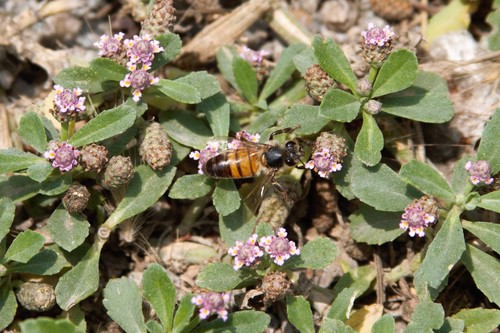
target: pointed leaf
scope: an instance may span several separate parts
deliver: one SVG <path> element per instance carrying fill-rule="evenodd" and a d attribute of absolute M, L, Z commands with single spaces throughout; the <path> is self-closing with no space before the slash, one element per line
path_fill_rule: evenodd
<path fill-rule="evenodd" d="M 89 233 L 89 229 L 90 225 L 83 215 L 79 214 L 71 214 L 65 209 L 63 204 L 61 203 L 52 214 L 49 219 L 47 225 L 47 230 L 52 238 L 60 247 L 69 252 L 74 250 L 84 242 Z"/>
<path fill-rule="evenodd" d="M 232 67 L 237 86 L 242 95 L 252 104 L 257 103 L 257 97 L 258 83 L 256 74 L 254 70 L 250 64 L 246 61 L 240 57 L 234 57 Z"/>
<path fill-rule="evenodd" d="M 356 290 L 360 296 L 369 289 L 376 276 L 376 270 L 372 266 L 366 265 L 368 266 L 361 266 L 355 269 L 353 269 L 343 275 L 333 288 L 333 292 L 335 296 L 339 295 L 344 289 L 348 288 L 352 288 Z"/>
<path fill-rule="evenodd" d="M 485 209 L 500 213 L 500 190 L 496 190 L 498 191 L 491 192 L 480 197 L 480 202 L 476 205 L 478 206 Z"/>
<path fill-rule="evenodd" d="M 147 330 L 145 325 L 144 318 L 142 311 L 142 299 L 138 284 L 123 276 L 121 279 L 114 279 L 110 280 L 104 289 L 104 294 L 103 305 L 106 307 L 108 315 L 127 333 L 145 333 Z"/>
<path fill-rule="evenodd" d="M 417 59 L 414 53 L 405 49 L 401 49 L 391 53 L 380 69 L 373 85 L 372 94 L 372 98 L 385 95 L 403 90 L 404 89 L 410 87 L 417 77 L 418 63 Z"/>
<path fill-rule="evenodd" d="M 401 220 L 401 212 L 387 212 L 379 211 L 367 205 L 361 204 L 359 209 L 349 217 L 350 223 L 351 236 L 358 242 L 365 242 L 372 245 L 380 245 L 392 241 L 405 232 L 401 228 L 400 230 L 399 224 Z"/>
<path fill-rule="evenodd" d="M 302 333 L 315 333 L 313 315 L 310 306 L 309 302 L 302 296 L 286 296 L 287 315 L 288 319 L 297 330 Z"/>
<path fill-rule="evenodd" d="M 329 119 L 341 122 L 350 122 L 356 118 L 360 110 L 361 104 L 357 98 L 351 94 L 339 89 L 330 89 L 325 95 L 321 103 L 319 110 L 319 114 Z"/>
<path fill-rule="evenodd" d="M 217 60 L 217 66 L 219 70 L 222 74 L 225 80 L 233 87 L 238 90 L 239 89 L 236 83 L 233 70 L 233 60 L 236 56 L 237 52 L 234 46 L 222 46 L 218 51 L 216 56 Z"/>
<path fill-rule="evenodd" d="M 226 216 L 234 212 L 239 208 L 241 204 L 241 200 L 237 189 L 235 185 L 233 180 L 229 179 L 220 179 L 217 184 L 213 194 L 213 202 L 217 212 L 223 216 Z"/>
<path fill-rule="evenodd" d="M 2 241 L 9 232 L 11 226 L 14 219 L 15 209 L 15 205 L 9 198 L 3 197 L 0 200 L 0 241 Z"/>
<path fill-rule="evenodd" d="M 46 160 L 31 153 L 26 152 L 13 148 L 0 150 L 0 173 L 7 173 L 15 171 L 27 169 L 30 166 L 37 163 L 45 162 Z"/>
<path fill-rule="evenodd" d="M 16 313 L 17 307 L 17 301 L 14 292 L 10 283 L 3 283 L 0 287 L 0 330 L 2 330 L 8 326 L 14 319 Z"/>
<path fill-rule="evenodd" d="M 194 174 L 190 175 L 185 175 L 177 179 L 170 190 L 168 194 L 170 198 L 177 199 L 193 199 L 201 197 L 206 195 L 211 192 L 214 185 L 214 179 L 208 177 L 204 175 L 198 174 Z"/>
<path fill-rule="evenodd" d="M 464 156 L 454 165 L 453 172 L 451 182 L 451 187 L 456 194 L 468 194 L 463 192 L 467 190 L 468 188 L 470 192 L 470 183 L 468 171 L 464 167 L 468 160 L 472 160 L 471 156 Z"/>
<path fill-rule="evenodd" d="M 422 192 L 447 201 L 451 203 L 455 201 L 455 196 L 448 183 L 439 172 L 427 164 L 414 160 L 412 160 L 401 168 L 399 175 L 404 181 L 418 189 Z"/>
<path fill-rule="evenodd" d="M 478 149 L 477 154 L 478 159 L 482 160 L 486 160 L 490 162 L 491 173 L 494 175 L 500 170 L 500 146 L 498 143 L 498 139 L 500 136 L 500 109 L 497 109 L 494 113 L 492 117 L 488 122 L 482 134 L 481 141 Z"/>
<path fill-rule="evenodd" d="M 92 119 L 73 135 L 68 142 L 74 146 L 79 147 L 104 140 L 110 138 L 123 132 L 134 124 L 136 117 L 136 113 L 137 105 L 130 98 L 128 101 L 121 105 L 112 109 L 108 110 L 102 112 Z"/>
<path fill-rule="evenodd" d="M 373 116 L 366 112 L 362 112 L 363 116 L 363 124 L 355 143 L 354 151 L 359 159 L 365 164 L 369 166 L 373 166 L 379 163 L 381 159 L 381 151 L 384 146 L 384 137 Z"/>
<path fill-rule="evenodd" d="M 199 274 L 196 279 L 196 283 L 199 287 L 218 292 L 223 292 L 232 290 L 242 282 L 244 281 L 243 276 L 240 272 L 235 270 L 231 265 L 222 263 L 213 263 L 206 266 Z"/>
<path fill-rule="evenodd" d="M 353 306 L 355 300 L 358 295 L 359 297 L 359 292 L 353 288 L 346 288 L 339 293 L 335 298 L 335 299 L 331 305 L 326 317 L 332 319 L 336 319 L 342 321 L 346 321 L 350 316 L 351 310 Z"/>
<path fill-rule="evenodd" d="M 32 257 L 36 255 L 43 246 L 45 242 L 45 238 L 40 234 L 28 229 L 28 230 L 19 233 L 10 246 L 5 254 L 5 259 L 8 261 L 16 261 L 21 263 L 25 263 L 29 261 Z"/>
<path fill-rule="evenodd" d="M 355 76 L 345 55 L 339 46 L 331 39 L 323 39 L 319 36 L 315 36 L 312 44 L 314 55 L 318 62 L 319 66 L 335 80 L 347 86 L 353 93 L 356 91 L 357 83 L 356 76 Z"/>
<path fill-rule="evenodd" d="M 45 129 L 42 121 L 39 115 L 34 112 L 30 112 L 21 117 L 19 125 L 18 132 L 24 142 L 30 145 L 35 148 L 38 152 L 42 153 L 46 150 L 47 144 L 47 138 L 45 133 Z"/>
<path fill-rule="evenodd" d="M 200 102 L 201 98 L 200 94 L 196 88 L 187 83 L 181 81 L 177 81 L 164 79 L 160 79 L 159 83 L 153 86 L 156 89 L 165 95 L 179 102 L 189 104 L 195 104 Z"/>
<path fill-rule="evenodd" d="M 187 327 L 190 322 L 191 317 L 192 317 L 196 306 L 191 302 L 193 295 L 189 294 L 182 298 L 176 311 L 173 323 L 173 333 L 181 333 Z"/>
<path fill-rule="evenodd" d="M 162 324 L 165 331 L 170 332 L 173 326 L 173 320 L 176 297 L 175 296 L 175 288 L 164 269 L 159 264 L 151 264 L 144 272 L 142 282 L 145 299 L 151 304 Z"/>
<path fill-rule="evenodd" d="M 221 332 L 251 333 L 264 332 L 270 323 L 270 316 L 264 312 L 244 310 L 230 314 L 225 322 L 219 319 L 201 325 L 192 331 L 192 333 L 202 333 L 209 332 L 214 333 Z"/>
<path fill-rule="evenodd" d="M 472 245 L 466 244 L 466 251 L 463 253 L 462 260 L 467 269 L 471 274 L 478 289 L 479 289 L 486 295 L 490 302 L 500 305 L 500 262 L 498 259 L 483 252 Z"/>
<path fill-rule="evenodd" d="M 462 225 L 465 229 L 471 232 L 487 245 L 493 249 L 496 253 L 500 254 L 500 244 L 498 241 L 500 238 L 500 224 L 485 222 L 472 222 L 463 220 Z"/>

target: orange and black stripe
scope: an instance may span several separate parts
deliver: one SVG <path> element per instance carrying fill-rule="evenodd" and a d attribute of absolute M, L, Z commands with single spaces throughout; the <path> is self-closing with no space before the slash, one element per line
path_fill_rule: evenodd
<path fill-rule="evenodd" d="M 213 157 L 206 162 L 203 167 L 203 172 L 207 175 L 217 178 L 252 178 L 256 176 L 260 168 L 261 163 L 262 151 L 258 151 L 245 147 L 241 147 L 234 150 L 230 150 Z"/>

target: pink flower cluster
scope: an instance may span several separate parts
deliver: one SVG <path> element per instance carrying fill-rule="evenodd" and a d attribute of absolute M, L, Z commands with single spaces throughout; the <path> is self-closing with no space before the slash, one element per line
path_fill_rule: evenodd
<path fill-rule="evenodd" d="M 199 317 L 203 320 L 207 318 L 213 314 L 217 314 L 222 320 L 226 321 L 228 317 L 228 313 L 227 308 L 230 298 L 230 293 L 223 293 L 209 292 L 196 295 L 191 299 L 191 303 L 195 305 L 200 308 Z"/>
<path fill-rule="evenodd" d="M 79 88 L 70 89 L 66 89 L 59 85 L 54 85 L 55 94 L 54 99 L 54 104 L 56 110 L 59 114 L 69 116 L 85 111 L 85 97 L 81 96 L 83 91 Z"/>
<path fill-rule="evenodd" d="M 293 255 L 299 255 L 300 251 L 296 246 L 294 242 L 286 238 L 287 234 L 286 230 L 283 228 L 279 228 L 275 235 L 262 237 L 256 246 L 258 234 L 254 234 L 244 243 L 237 241 L 235 246 L 228 249 L 228 254 L 235 257 L 234 265 L 234 269 L 237 270 L 244 266 L 250 266 L 258 261 L 256 260 L 264 255 L 264 252 L 268 254 L 271 259 L 273 259 L 274 263 L 280 266 Z"/>
<path fill-rule="evenodd" d="M 329 177 L 330 173 L 335 172 L 341 170 L 342 166 L 340 162 L 338 157 L 333 154 L 331 154 L 330 149 L 326 148 L 322 148 L 314 152 L 311 157 L 312 159 L 305 164 L 305 168 L 312 169 L 318 173 L 320 177 L 325 178 Z"/>
<path fill-rule="evenodd" d="M 364 43 L 370 45 L 375 45 L 381 47 L 392 40 L 396 34 L 391 30 L 389 25 L 387 25 L 383 28 L 379 28 L 372 23 L 369 23 L 368 30 L 362 32 L 361 34 L 364 40 Z"/>
<path fill-rule="evenodd" d="M 78 164 L 78 158 L 80 155 L 80 151 L 75 148 L 71 145 L 66 142 L 50 142 L 49 145 L 48 150 L 44 153 L 44 157 L 52 161 L 52 166 L 55 168 L 59 168 L 61 172 L 69 171 Z"/>
<path fill-rule="evenodd" d="M 244 45 L 241 50 L 240 55 L 244 60 L 250 63 L 261 63 L 265 57 L 269 55 L 269 52 L 268 52 L 264 50 L 256 51 L 251 49 L 245 45 Z"/>
<path fill-rule="evenodd" d="M 437 221 L 437 205 L 434 199 L 428 196 L 425 196 L 419 199 L 416 199 L 405 208 L 405 211 L 402 215 L 402 219 L 399 225 L 401 229 L 405 230 L 409 230 L 409 234 L 412 238 L 416 235 L 422 237 L 425 235 L 424 228 L 426 228 Z"/>
<path fill-rule="evenodd" d="M 470 180 L 474 185 L 478 185 L 481 183 L 489 185 L 495 180 L 491 176 L 490 165 L 488 161 L 480 160 L 474 163 L 470 161 L 467 162 L 464 167 L 469 172 L 470 176 Z"/>

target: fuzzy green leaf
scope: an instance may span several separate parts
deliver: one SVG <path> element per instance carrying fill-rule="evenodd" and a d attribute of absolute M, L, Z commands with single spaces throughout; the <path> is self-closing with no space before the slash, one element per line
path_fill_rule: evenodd
<path fill-rule="evenodd" d="M 52 238 L 60 247 L 69 252 L 74 250 L 84 242 L 89 233 L 89 229 L 90 225 L 83 215 L 79 214 L 70 214 L 64 207 L 62 203 L 61 203 L 52 214 L 48 220 L 47 229 Z"/>
<path fill-rule="evenodd" d="M 463 333 L 464 331 L 465 326 L 463 320 L 446 317 L 443 324 L 437 331 L 434 332 L 439 333 Z"/>
<path fill-rule="evenodd" d="M 333 288 L 333 292 L 335 296 L 338 296 L 344 289 L 348 288 L 352 288 L 358 291 L 358 295 L 361 296 L 370 286 L 374 280 L 376 276 L 376 271 L 374 267 L 369 265 L 365 266 L 361 266 L 355 269 L 353 269 L 343 275 Z"/>
<path fill-rule="evenodd" d="M 205 71 L 198 71 L 196 72 L 192 72 L 185 76 L 179 78 L 174 81 L 188 84 L 198 90 L 199 94 L 202 99 L 206 99 L 216 94 L 221 91 L 220 83 L 215 76 L 209 74 Z"/>
<path fill-rule="evenodd" d="M 218 51 L 216 56 L 217 60 L 217 65 L 219 70 L 222 74 L 225 80 L 233 87 L 238 90 L 239 89 L 236 83 L 233 70 L 233 59 L 237 56 L 237 52 L 234 46 L 222 46 Z"/>
<path fill-rule="evenodd" d="M 32 165 L 28 167 L 27 172 L 28 176 L 32 179 L 38 182 L 42 182 L 48 178 L 54 170 L 54 168 L 51 163 L 45 160 L 43 160 L 38 163 Z"/>
<path fill-rule="evenodd" d="M 465 332 L 470 333 L 475 333 L 492 332 L 496 328 L 500 322 L 500 310 L 496 309 L 475 308 L 473 309 L 463 309 L 451 317 L 454 318 L 459 319 L 464 321 L 466 330 Z"/>
<path fill-rule="evenodd" d="M 165 331 L 169 332 L 172 330 L 175 304 L 175 288 L 165 271 L 159 264 L 151 264 L 144 272 L 142 282 L 145 299 L 151 304 L 162 324 Z"/>
<path fill-rule="evenodd" d="M 227 101 L 225 96 L 221 93 L 217 93 L 211 97 L 205 99 L 197 105 L 197 110 L 204 113 L 208 121 L 214 135 L 222 137 L 228 135 L 229 128 L 230 122 L 230 107 Z"/>
<path fill-rule="evenodd" d="M 29 112 L 23 116 L 20 120 L 18 132 L 24 142 L 30 145 L 35 148 L 38 152 L 42 153 L 46 150 L 47 144 L 47 138 L 45 133 L 45 129 L 42 121 L 40 117 L 37 113 L 33 112 Z"/>
<path fill-rule="evenodd" d="M 384 146 L 384 137 L 373 116 L 365 112 L 362 112 L 363 116 L 363 122 L 361 130 L 357 136 L 354 151 L 357 157 L 365 164 L 369 166 L 373 166 L 379 163 L 381 159 L 381 151 Z"/>
<path fill-rule="evenodd" d="M 27 169 L 30 166 L 37 163 L 45 162 L 46 160 L 31 153 L 21 151 L 15 148 L 9 148 L 0 150 L 0 173 L 7 173 L 15 171 Z"/>
<path fill-rule="evenodd" d="M 287 315 L 288 319 L 297 330 L 302 333 L 315 333 L 313 315 L 310 306 L 309 302 L 302 296 L 291 296 L 287 295 L 286 299 Z"/>
<path fill-rule="evenodd" d="M 22 273 L 28 273 L 38 275 L 53 275 L 59 273 L 64 267 L 68 267 L 70 264 L 66 260 L 64 256 L 60 250 L 46 248 L 41 251 L 30 259 L 27 263 L 17 263 L 9 266 L 9 271 L 13 272 Z"/>
<path fill-rule="evenodd" d="M 491 192 L 480 197 L 480 202 L 476 205 L 478 206 L 485 209 L 500 213 L 500 190 L 496 190 L 498 191 Z"/>
<path fill-rule="evenodd" d="M 308 135 L 320 132 L 322 128 L 326 126 L 331 120 L 321 115 L 320 114 L 320 110 L 318 106 L 304 105 L 297 104 L 292 106 L 288 109 L 284 115 L 283 120 L 283 127 L 290 127 L 301 126 L 294 132 L 298 134 Z"/>
<path fill-rule="evenodd" d="M 73 333 L 85 333 L 84 329 L 75 325 L 67 319 L 58 319 L 46 317 L 38 317 L 40 318 L 26 320 L 18 324 L 20 325 L 22 333 L 52 333 L 56 332 Z"/>
<path fill-rule="evenodd" d="M 234 212 L 239 208 L 241 204 L 241 200 L 237 189 L 235 185 L 233 180 L 229 179 L 222 179 L 217 182 L 217 184 L 213 194 L 213 202 L 216 209 L 219 214 L 226 216 Z"/>
<path fill-rule="evenodd" d="M 454 165 L 451 181 L 451 187 L 456 194 L 468 194 L 463 192 L 468 188 L 470 189 L 469 185 L 470 183 L 468 171 L 464 167 L 468 160 L 472 160 L 470 156 L 464 156 Z"/>
<path fill-rule="evenodd" d="M 325 95 L 321 103 L 319 110 L 319 114 L 329 119 L 334 120 L 340 122 L 350 122 L 356 118 L 359 112 L 361 104 L 358 99 L 351 94 L 339 89 L 330 89 Z"/>
<path fill-rule="evenodd" d="M 0 200 L 0 241 L 2 241 L 9 232 L 11 226 L 14 219 L 15 209 L 15 205 L 10 199 L 6 197 L 2 197 Z"/>
<path fill-rule="evenodd" d="M 70 270 L 63 275 L 59 280 L 55 290 L 57 303 L 61 309 L 65 310 L 69 309 L 82 300 L 86 298 L 97 290 L 99 286 L 99 260 L 102 244 L 96 242 L 92 247 L 88 249 L 84 257 Z"/>
<path fill-rule="evenodd" d="M 500 305 L 500 260 L 483 252 L 472 245 L 466 244 L 466 250 L 462 256 L 462 261 L 471 274 L 478 289 L 479 289 L 486 295 L 490 302 Z"/>
<path fill-rule="evenodd" d="M 398 175 L 386 165 L 382 164 L 373 167 L 368 167 L 364 166 L 355 169 L 351 178 L 353 193 L 363 202 L 381 211 L 391 211 L 395 212 L 404 211 L 405 207 L 414 199 L 420 197 L 421 193 L 416 190 L 402 181 Z"/>
<path fill-rule="evenodd" d="M 394 317 L 389 314 L 385 314 L 374 323 L 371 332 L 374 333 L 384 333 L 395 332 L 395 321 Z"/>
<path fill-rule="evenodd" d="M 402 91 L 382 97 L 380 101 L 382 102 L 382 111 L 397 116 L 427 123 L 442 123 L 451 120 L 454 114 L 454 109 L 451 101 L 448 96 L 447 82 L 434 73 L 419 71 L 416 79 L 412 86 Z"/>
<path fill-rule="evenodd" d="M 16 297 L 11 287 L 10 283 L 3 283 L 0 287 L 0 330 L 2 330 L 8 326 L 14 319 L 16 313 L 17 307 L 17 302 Z"/>
<path fill-rule="evenodd" d="M 208 177 L 204 175 L 198 174 L 194 174 L 190 175 L 185 175 L 177 179 L 170 190 L 168 194 L 170 198 L 177 199 L 193 199 L 201 197 L 208 194 L 212 189 L 214 185 L 214 179 Z"/>
<path fill-rule="evenodd" d="M 404 333 L 417 332 L 432 332 L 432 329 L 439 329 L 443 325 L 444 321 L 444 310 L 441 304 L 434 303 L 430 301 L 425 301 L 418 304 L 417 305 L 411 317 L 412 320 L 405 330 Z"/>
<path fill-rule="evenodd" d="M 153 71 L 163 66 L 173 60 L 179 53 L 182 46 L 182 42 L 180 36 L 176 34 L 172 33 L 168 33 L 164 34 L 160 34 L 154 38 L 160 42 L 160 46 L 164 48 L 164 51 L 160 53 L 155 55 L 151 67 Z"/>
<path fill-rule="evenodd" d="M 27 176 L 21 175 L 16 175 L 10 176 L 4 175 L 0 175 L 0 198 L 9 198 L 14 202 L 18 202 L 29 199 L 37 194 L 40 189 L 41 185 Z"/>
<path fill-rule="evenodd" d="M 443 282 L 447 278 L 449 273 L 460 258 L 465 250 L 465 242 L 463 232 L 457 210 L 451 210 L 427 251 L 422 264 L 416 272 L 414 279 L 417 286 L 427 285 L 432 288 L 436 289 L 440 288 Z M 416 290 L 420 294 L 424 290 Z"/>
<path fill-rule="evenodd" d="M 45 181 L 42 182 L 39 191 L 39 193 L 47 196 L 51 196 L 58 195 L 66 191 L 71 186 L 72 182 L 72 178 L 70 173 L 66 173 L 61 175 L 56 175 L 48 177 Z"/>
<path fill-rule="evenodd" d="M 99 74 L 89 67 L 83 67 L 76 66 L 72 67 L 66 68 L 59 72 L 54 79 L 54 81 L 56 84 L 68 89 L 80 88 L 87 93 L 98 93 L 104 90 Z"/>
<path fill-rule="evenodd" d="M 201 325 L 192 331 L 192 333 L 218 333 L 227 332 L 250 333 L 264 332 L 268 326 L 271 319 L 269 315 L 263 312 L 250 310 L 244 310 L 233 313 L 229 315 L 227 321 L 223 321 L 221 318 Z"/>
<path fill-rule="evenodd" d="M 455 200 L 455 196 L 448 183 L 439 172 L 427 164 L 414 160 L 412 160 L 401 168 L 399 175 L 404 181 L 418 189 L 424 193 L 431 195 L 437 198 L 445 200 L 451 203 Z"/>
<path fill-rule="evenodd" d="M 162 125 L 164 126 L 169 137 L 186 146 L 200 150 L 206 148 L 207 142 L 213 135 L 211 131 L 200 118 L 198 118 L 194 112 L 181 110 L 169 110 L 171 111 L 161 113 L 159 118 Z"/>
<path fill-rule="evenodd" d="M 356 331 L 350 327 L 350 326 L 339 320 L 333 319 L 332 319 L 325 317 L 323 321 L 322 325 L 319 331 L 319 333 L 329 333 L 333 332 L 338 333 L 356 333 Z"/>
<path fill-rule="evenodd" d="M 136 103 L 129 99 L 128 101 L 121 105 L 112 109 L 108 110 L 102 112 L 92 119 L 73 135 L 68 142 L 74 146 L 79 147 L 104 140 L 122 133 L 134 124 L 136 117 L 136 110 L 138 107 Z"/>
<path fill-rule="evenodd" d="M 496 253 L 500 254 L 500 244 L 498 241 L 500 238 L 500 224 L 485 222 L 473 222 L 462 220 L 462 225 L 465 229 L 471 232 L 487 245 L 493 249 Z"/>
<path fill-rule="evenodd" d="M 107 310 L 108 315 L 127 333 L 144 333 L 147 331 L 144 318 L 142 311 L 142 297 L 138 285 L 133 281 L 125 277 L 118 279 L 113 279 L 108 282 L 103 292 L 104 295 L 103 304 Z"/>
<path fill-rule="evenodd" d="M 105 224 L 111 229 L 121 222 L 144 211 L 160 198 L 166 192 L 172 181 L 175 174 L 176 168 L 169 165 L 160 171 L 154 172 L 148 165 L 141 165 L 136 167 L 136 171 L 134 176 L 130 182 L 124 197 L 115 210 L 108 219 Z"/>
<path fill-rule="evenodd" d="M 174 317 L 173 324 L 173 329 L 172 333 L 179 333 L 184 332 L 183 330 L 189 325 L 190 321 L 196 307 L 191 301 L 193 296 L 190 294 L 185 295 L 180 301 L 176 312 Z"/>
<path fill-rule="evenodd" d="M 401 49 L 391 53 L 380 69 L 373 85 L 372 94 L 372 98 L 385 95 L 403 90 L 411 86 L 417 77 L 418 65 L 417 59 L 414 53 L 405 49 Z"/>
<path fill-rule="evenodd" d="M 240 205 L 240 207 L 234 212 L 226 216 L 219 215 L 219 229 L 221 237 L 225 243 L 229 246 L 233 246 L 237 240 L 241 240 L 240 241 L 248 239 L 251 235 L 256 225 L 255 218 L 251 210 L 245 205 Z"/>
<path fill-rule="evenodd" d="M 398 227 L 401 220 L 401 212 L 387 212 L 379 211 L 367 205 L 361 204 L 360 208 L 349 217 L 350 223 L 351 236 L 358 242 L 364 242 L 373 245 L 380 245 L 392 241 L 405 232 Z"/>
<path fill-rule="evenodd" d="M 157 84 L 153 86 L 156 90 L 178 102 L 189 104 L 195 104 L 201 102 L 201 97 L 198 89 L 187 83 L 181 81 L 173 80 L 161 79 Z"/>
<path fill-rule="evenodd" d="M 283 51 L 276 65 L 271 72 L 267 79 L 265 84 L 259 97 L 260 100 L 264 100 L 266 99 L 283 85 L 291 76 L 295 70 L 295 66 L 293 62 L 294 56 L 304 50 L 306 46 L 302 44 L 294 44 L 283 50 Z"/>
<path fill-rule="evenodd" d="M 303 248 L 300 251 L 300 255 L 291 257 L 290 259 L 285 262 L 284 267 L 291 268 L 321 269 L 332 263 L 337 255 L 337 249 L 335 243 L 328 238 L 323 237 L 319 237 L 305 244 Z"/>
<path fill-rule="evenodd" d="M 102 81 L 113 81 L 118 82 L 124 78 L 128 72 L 126 68 L 115 61 L 107 58 L 96 58 L 90 62 L 90 67 L 94 72 L 99 74 L 99 79 L 102 83 Z M 118 84 L 115 85 L 118 87 Z"/>
<path fill-rule="evenodd" d="M 488 122 L 482 134 L 481 141 L 477 152 L 477 156 L 479 160 L 486 160 L 490 162 L 491 173 L 494 175 L 500 170 L 500 146 L 498 143 L 498 139 L 500 136 L 500 109 L 497 109 L 494 113 L 492 117 Z"/>
<path fill-rule="evenodd" d="M 332 319 L 343 321 L 345 321 L 350 317 L 350 313 L 353 306 L 355 300 L 359 293 L 356 289 L 352 288 L 346 288 L 339 293 L 335 298 L 335 299 L 331 305 L 326 317 Z"/>
<path fill-rule="evenodd" d="M 26 263 L 34 256 L 38 253 L 43 246 L 45 242 L 45 238 L 40 234 L 28 229 L 28 230 L 21 232 L 17 236 L 13 241 L 5 254 L 5 260 L 10 261 L 14 261 L 22 263 Z"/>
<path fill-rule="evenodd" d="M 196 283 L 199 287 L 218 292 L 222 292 L 229 291 L 237 287 L 240 283 L 244 281 L 244 278 L 240 271 L 236 271 L 231 265 L 223 263 L 211 263 L 204 268 L 199 274 L 196 279 Z"/>
<path fill-rule="evenodd" d="M 314 55 L 320 67 L 335 80 L 347 86 L 353 93 L 356 91 L 357 83 L 356 77 L 351 68 L 348 60 L 339 46 L 331 39 L 323 39 L 319 36 L 315 36 L 312 44 Z"/>
<path fill-rule="evenodd" d="M 232 67 L 236 83 L 238 88 L 241 93 L 251 104 L 255 104 L 257 101 L 257 97 L 258 83 L 256 74 L 254 70 L 250 64 L 246 61 L 240 57 L 235 57 L 233 60 Z"/>
<path fill-rule="evenodd" d="M 313 53 L 312 48 L 306 48 L 301 52 L 294 57 L 294 63 L 297 69 L 302 75 L 303 77 L 306 73 L 308 69 L 317 63 Z"/>

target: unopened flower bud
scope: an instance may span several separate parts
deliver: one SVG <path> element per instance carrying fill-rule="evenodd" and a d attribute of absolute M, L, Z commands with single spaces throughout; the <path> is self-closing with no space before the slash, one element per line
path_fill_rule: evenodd
<path fill-rule="evenodd" d="M 306 88 L 311 96 L 312 97 L 320 103 L 326 93 L 330 88 L 335 87 L 335 82 L 319 65 L 315 64 L 307 69 L 306 73 L 304 77 L 306 84 Z"/>
<path fill-rule="evenodd" d="M 174 23 L 176 18 L 174 14 L 175 10 L 173 4 L 173 0 L 156 0 L 155 3 L 149 12 L 148 15 L 142 24 L 141 35 L 149 35 L 155 37 L 161 34 L 166 34 L 171 32 Z"/>
<path fill-rule="evenodd" d="M 357 90 L 356 90 L 359 95 L 365 97 L 369 95 L 371 93 L 372 89 L 372 85 L 368 79 L 364 78 L 357 81 Z"/>
<path fill-rule="evenodd" d="M 45 283 L 35 282 L 27 282 L 22 284 L 19 290 L 17 291 L 16 296 L 18 300 L 22 307 L 30 311 L 39 312 L 44 312 L 49 310 L 53 308 L 56 302 L 55 292 L 53 286 Z"/>
<path fill-rule="evenodd" d="M 490 165 L 488 161 L 480 160 L 474 163 L 470 161 L 467 162 L 464 167 L 469 172 L 471 181 L 474 185 L 478 185 L 482 183 L 489 185 L 495 180 L 491 176 Z"/>
<path fill-rule="evenodd" d="M 171 143 L 164 128 L 161 124 L 154 122 L 148 124 L 141 134 L 139 146 L 139 153 L 143 161 L 147 162 L 153 170 L 160 170 L 171 163 L 172 148 Z"/>
<path fill-rule="evenodd" d="M 268 306 L 270 304 L 283 299 L 289 291 L 291 286 L 291 282 L 288 278 L 286 272 L 275 272 L 271 271 L 264 277 L 262 282 L 261 289 L 264 294 L 264 304 Z"/>
<path fill-rule="evenodd" d="M 108 189 L 113 189 L 127 184 L 134 175 L 134 167 L 131 161 L 130 157 L 126 157 L 118 155 L 111 158 L 106 167 L 103 178 L 102 183 L 103 186 Z"/>
<path fill-rule="evenodd" d="M 81 151 L 81 163 L 85 170 L 86 171 L 92 171 L 98 173 L 100 173 L 108 161 L 108 149 L 104 146 L 93 143 L 93 144 L 83 147 Z"/>
<path fill-rule="evenodd" d="M 85 186 L 77 184 L 71 186 L 67 191 L 62 201 L 68 212 L 73 213 L 81 213 L 87 206 L 90 196 L 89 192 Z"/>
<path fill-rule="evenodd" d="M 365 110 L 369 113 L 373 115 L 380 113 L 382 107 L 382 103 L 378 101 L 374 100 L 369 100 L 365 105 Z"/>

